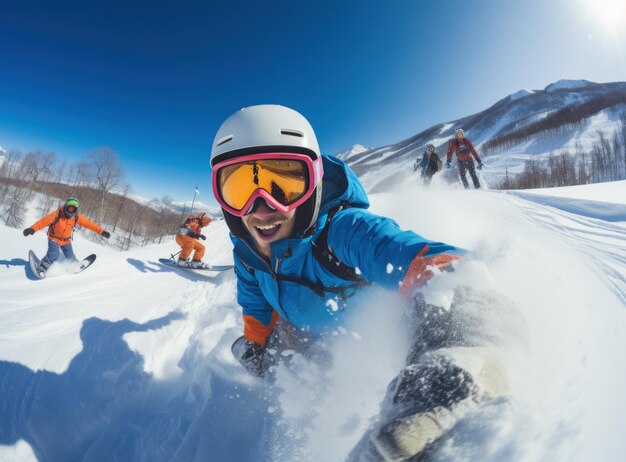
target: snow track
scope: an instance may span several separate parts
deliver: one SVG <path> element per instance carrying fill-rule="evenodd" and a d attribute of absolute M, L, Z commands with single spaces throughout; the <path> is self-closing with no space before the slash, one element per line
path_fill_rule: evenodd
<path fill-rule="evenodd" d="M 40 234 L 25 239 L 20 231 L 0 226 L 2 249 L 0 256 L 0 460 L 116 460 L 175 461 L 344 460 L 378 413 L 387 383 L 402 366 L 409 339 L 400 334 L 402 303 L 392 294 L 377 292 L 346 328 L 339 331 L 325 344 L 333 359 L 327 370 L 298 357 L 298 374 L 280 369 L 275 387 L 266 387 L 243 371 L 230 354 L 230 345 L 242 332 L 241 312 L 236 303 L 234 272 L 194 274 L 158 264 L 158 259 L 178 249 L 171 242 L 121 253 L 98 246 L 78 235 L 74 244 L 78 256 L 97 253 L 95 265 L 79 275 L 66 275 L 61 264 L 51 269 L 58 276 L 39 281 L 29 279 L 26 256 L 30 247 L 42 256 L 46 239 Z M 599 203 L 598 184 L 589 200 L 484 191 L 442 189 L 435 184 L 428 190 L 406 184 L 401 192 L 372 195 L 372 211 L 395 218 L 402 227 L 417 230 L 422 235 L 473 250 L 457 271 L 434 279 L 425 292 L 431 301 L 444 304 L 455 287 L 465 284 L 503 294 L 513 302 L 528 325 L 530 343 L 526 357 L 510 360 L 513 401 L 500 400 L 462 420 L 433 458 L 440 460 L 619 460 L 626 447 L 621 434 L 626 425 L 626 369 L 620 355 L 626 350 L 626 223 L 623 204 Z M 215 264 L 231 264 L 231 248 L 224 222 L 215 222 L 208 227 L 206 261 Z"/>
<path fill-rule="evenodd" d="M 586 255 L 591 265 L 605 275 L 607 283 L 626 307 L 626 274 L 624 270 L 626 266 L 626 205 L 622 205 L 590 201 L 583 201 L 572 199 L 547 198 L 530 194 L 517 194 L 527 202 L 517 202 L 527 215 L 544 228 L 552 230 L 555 234 L 559 234 L 564 241 Z M 537 207 L 529 202 L 546 205 L 550 208 Z M 606 217 L 609 221 L 604 220 L 599 217 Z M 612 212 L 601 213 L 608 209 Z"/>

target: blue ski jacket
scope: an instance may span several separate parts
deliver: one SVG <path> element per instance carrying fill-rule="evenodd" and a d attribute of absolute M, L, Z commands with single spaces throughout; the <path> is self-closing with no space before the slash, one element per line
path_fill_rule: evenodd
<path fill-rule="evenodd" d="M 313 253 L 312 245 L 325 227 L 330 212 L 340 206 L 345 206 L 332 216 L 328 232 L 328 246 L 344 264 L 357 269 L 357 273 L 365 280 L 391 290 L 398 290 L 411 267 L 418 272 L 425 272 L 430 265 L 448 264 L 463 254 L 463 250 L 447 244 L 430 241 L 411 231 L 402 231 L 395 221 L 367 211 L 369 204 L 366 194 L 353 171 L 340 160 L 330 156 L 323 156 L 324 170 L 321 205 L 313 235 L 301 236 L 270 243 L 271 257 L 270 262 L 257 252 L 251 238 L 238 238 L 233 236 L 235 271 L 238 278 L 237 299 L 243 309 L 245 338 L 263 345 L 279 317 L 296 327 L 314 334 L 320 334 L 341 324 L 346 313 L 363 299 L 364 286 L 354 288 L 354 282 L 340 278 L 324 267 Z M 324 287 L 346 287 L 350 296 L 346 298 L 330 292 L 322 296 L 301 283 L 280 279 L 277 275 L 300 279 Z"/>

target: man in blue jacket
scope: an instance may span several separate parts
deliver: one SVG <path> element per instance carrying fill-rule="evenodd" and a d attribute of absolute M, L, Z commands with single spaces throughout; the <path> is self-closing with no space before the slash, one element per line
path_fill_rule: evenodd
<path fill-rule="evenodd" d="M 464 252 L 451 245 L 428 240 L 411 231 L 404 231 L 392 220 L 369 212 L 366 194 L 353 172 L 341 160 L 321 154 L 313 129 L 302 115 L 289 108 L 273 105 L 261 105 L 242 109 L 227 119 L 219 129 L 214 141 L 211 156 L 213 192 L 222 209 L 233 240 L 238 302 L 243 309 L 244 337 L 236 354 L 246 369 L 254 375 L 263 376 L 268 363 L 267 342 L 278 324 L 297 327 L 293 330 L 314 337 L 340 326 L 346 313 L 359 303 L 365 285 L 374 284 L 410 295 L 415 288 L 433 276 L 432 269 L 447 270 Z M 443 392 L 449 398 L 454 395 L 454 389 Z M 458 370 L 447 369 L 458 378 Z M 460 399 L 468 396 L 464 390 Z"/>

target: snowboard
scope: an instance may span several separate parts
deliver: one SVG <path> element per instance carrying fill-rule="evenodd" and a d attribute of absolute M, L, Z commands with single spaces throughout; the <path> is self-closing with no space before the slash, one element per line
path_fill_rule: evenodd
<path fill-rule="evenodd" d="M 231 351 L 234 357 L 240 362 L 244 352 L 245 352 L 245 347 L 246 339 L 243 335 L 238 338 L 234 342 L 231 347 Z"/>
<path fill-rule="evenodd" d="M 207 268 L 196 268 L 179 266 L 175 260 L 164 258 L 160 258 L 159 261 L 160 263 L 183 270 L 194 271 L 224 271 L 229 270 L 234 268 L 234 265 L 214 265 Z"/>
<path fill-rule="evenodd" d="M 35 276 L 40 279 L 44 279 L 47 275 L 46 271 L 38 271 L 40 260 L 31 249 L 29 253 L 29 262 L 31 270 Z M 79 273 L 92 265 L 96 258 L 96 254 L 91 254 L 82 260 L 79 265 L 79 269 L 75 273 Z"/>

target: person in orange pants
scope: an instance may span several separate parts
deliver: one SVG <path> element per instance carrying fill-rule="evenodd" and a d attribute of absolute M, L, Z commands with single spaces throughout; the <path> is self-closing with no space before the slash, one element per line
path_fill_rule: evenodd
<path fill-rule="evenodd" d="M 179 228 L 176 235 L 176 243 L 182 248 L 178 261 L 179 266 L 202 269 L 208 268 L 210 266 L 201 261 L 205 251 L 205 247 L 198 239 L 206 240 L 206 236 L 201 233 L 203 227 L 206 227 L 211 222 L 211 218 L 202 211 L 196 216 L 192 215 L 188 216 L 183 224 Z M 193 257 L 191 261 L 189 259 L 193 252 Z"/>
<path fill-rule="evenodd" d="M 73 231 L 77 226 L 81 226 L 99 234 L 108 239 L 110 237 L 110 233 L 81 214 L 77 213 L 79 204 L 78 199 L 72 197 L 67 199 L 63 206 L 37 221 L 31 227 L 27 228 L 23 231 L 24 236 L 28 236 L 48 226 L 48 250 L 41 262 L 38 269 L 39 274 L 45 273 L 50 266 L 57 260 L 61 250 L 67 260 L 76 261 L 72 246 Z"/>

